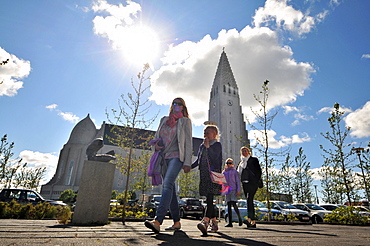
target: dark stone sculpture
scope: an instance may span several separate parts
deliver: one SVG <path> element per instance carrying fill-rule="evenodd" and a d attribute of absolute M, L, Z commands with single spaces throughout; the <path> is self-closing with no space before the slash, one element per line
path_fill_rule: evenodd
<path fill-rule="evenodd" d="M 114 150 L 112 150 L 110 151 L 105 154 L 97 154 L 98 150 L 102 148 L 103 146 L 103 140 L 102 138 L 98 138 L 94 140 L 93 140 L 91 144 L 87 147 L 86 153 L 89 161 L 93 161 L 108 162 L 116 159 Z"/>

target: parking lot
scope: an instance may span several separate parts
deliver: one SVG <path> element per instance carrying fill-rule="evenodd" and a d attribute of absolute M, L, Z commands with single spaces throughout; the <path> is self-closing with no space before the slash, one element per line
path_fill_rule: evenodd
<path fill-rule="evenodd" d="M 370 245 L 370 228 L 367 226 L 350 226 L 319 224 L 312 225 L 308 224 L 258 224 L 256 229 L 247 229 L 245 225 L 240 227 L 235 224 L 233 228 L 225 227 L 225 221 L 220 221 L 220 230 L 216 233 L 210 233 L 208 237 L 202 237 L 200 231 L 195 227 L 199 220 L 193 219 L 182 219 L 182 228 L 180 231 L 172 232 L 163 231 L 159 234 L 154 234 L 143 225 L 143 222 L 126 222 L 126 226 L 119 222 L 115 221 L 105 226 L 82 226 L 60 225 L 54 220 L 18 220 L 11 219 L 7 220 L 0 220 L 0 245 L 75 245 L 79 244 L 88 245 L 184 245 L 295 245 Z M 171 225 L 172 221 L 166 218 L 162 227 L 163 228 Z"/>

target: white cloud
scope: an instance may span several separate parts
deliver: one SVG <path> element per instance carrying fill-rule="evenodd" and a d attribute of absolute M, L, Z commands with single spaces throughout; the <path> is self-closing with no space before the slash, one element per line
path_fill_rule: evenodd
<path fill-rule="evenodd" d="M 69 121 L 73 123 L 77 123 L 78 122 L 80 118 L 72 113 L 70 112 L 58 112 L 58 115 L 62 116 L 63 119 L 67 121 Z"/>
<path fill-rule="evenodd" d="M 117 5 L 110 4 L 105 0 L 96 0 L 93 5 L 92 10 L 97 13 L 101 13 L 105 15 L 96 16 L 93 20 L 95 34 L 108 39 L 111 43 L 114 49 L 120 49 L 125 57 L 130 60 L 131 63 L 140 64 L 141 67 L 145 63 L 151 63 L 158 54 L 159 44 L 157 33 L 147 25 L 145 25 L 138 15 L 141 11 L 141 5 L 130 0 L 126 1 L 126 7 L 121 3 Z"/>
<path fill-rule="evenodd" d="M 292 124 L 293 126 L 298 125 L 303 121 L 308 121 L 316 119 L 311 115 L 307 115 L 299 113 L 296 114 L 294 114 L 294 118 L 295 118 L 294 122 Z"/>
<path fill-rule="evenodd" d="M 0 47 L 0 62 L 6 61 L 8 59 L 10 60 L 5 64 L 0 66 L 0 96 L 15 96 L 19 89 L 23 88 L 23 82 L 18 80 L 28 76 L 31 70 L 31 66 L 29 61 L 26 61 L 19 58 L 12 54 L 10 54 Z"/>
<path fill-rule="evenodd" d="M 284 109 L 284 114 L 289 114 L 291 112 L 299 112 L 300 110 L 296 107 L 294 107 L 285 105 L 281 107 Z"/>
<path fill-rule="evenodd" d="M 316 18 L 305 14 L 299 10 L 294 9 L 292 6 L 288 5 L 289 0 L 267 0 L 264 7 L 260 7 L 256 12 L 254 17 L 254 25 L 257 27 L 268 24 L 272 22 L 276 24 L 278 28 L 282 28 L 298 35 L 302 35 L 310 32 L 313 27 L 315 26 L 315 22 L 321 21 L 325 16 L 324 14 L 320 14 Z"/>
<path fill-rule="evenodd" d="M 223 46 L 225 48 L 233 73 L 238 85 L 241 102 L 244 114 L 253 122 L 254 115 L 250 110 L 250 106 L 254 108 L 259 106 L 252 94 L 258 94 L 264 81 L 268 79 L 270 83 L 269 109 L 295 101 L 297 97 L 303 95 L 305 89 L 309 87 L 311 81 L 310 76 L 314 71 L 312 64 L 295 61 L 292 57 L 293 53 L 289 46 L 280 46 L 277 33 L 265 27 L 255 28 L 247 26 L 240 32 L 234 29 L 220 31 L 217 38 L 213 39 L 208 35 L 198 42 L 187 41 L 175 46 L 171 45 L 162 60 L 163 64 L 152 76 L 151 99 L 160 105 L 169 104 L 173 98 L 180 96 L 184 98 L 186 102 L 193 121 L 197 125 L 201 125 L 207 118 L 209 95 Z"/>
<path fill-rule="evenodd" d="M 346 123 L 346 125 L 351 127 L 350 136 L 360 138 L 365 137 L 369 137 L 370 135 L 370 101 L 368 101 L 362 108 L 358 109 L 353 112 L 349 113 L 344 119 Z"/>
<path fill-rule="evenodd" d="M 308 135 L 307 133 L 302 133 L 301 136 L 300 136 L 296 134 L 291 136 L 292 137 L 280 136 L 278 140 L 276 137 L 277 133 L 273 130 L 268 130 L 269 147 L 273 149 L 277 149 L 285 147 L 292 144 L 299 143 L 307 142 L 311 141 L 311 139 Z M 257 141 L 261 143 L 262 144 L 263 135 L 261 131 L 255 130 L 251 130 L 248 137 L 252 140 L 251 144 L 254 145 Z"/>
<path fill-rule="evenodd" d="M 370 54 L 363 54 L 361 58 L 366 58 L 364 59 L 370 58 Z"/>
<path fill-rule="evenodd" d="M 46 107 L 46 108 L 51 110 L 56 109 L 58 105 L 56 104 L 52 104 L 47 106 Z"/>
<path fill-rule="evenodd" d="M 320 109 L 317 113 L 317 114 L 326 113 L 330 113 L 334 111 L 334 107 L 324 107 Z M 352 109 L 340 106 L 339 110 L 345 112 L 343 113 L 348 113 L 352 112 Z"/>
<path fill-rule="evenodd" d="M 281 107 L 284 109 L 284 114 L 286 115 L 292 112 L 296 112 L 294 115 L 295 120 L 293 122 L 291 125 L 296 126 L 294 125 L 298 125 L 303 121 L 307 121 L 316 119 L 314 117 L 310 115 L 306 115 L 301 113 L 303 110 L 296 107 L 294 107 L 285 105 Z"/>
<path fill-rule="evenodd" d="M 56 104 L 52 104 L 45 107 L 51 111 L 55 111 L 59 114 L 58 115 L 62 116 L 63 119 L 72 123 L 77 123 L 80 119 L 79 117 L 70 112 L 63 112 L 57 108 L 59 106 Z"/>
<path fill-rule="evenodd" d="M 20 153 L 19 157 L 23 159 L 22 163 L 27 163 L 29 168 L 41 168 L 46 167 L 46 171 L 45 176 L 42 182 L 46 182 L 50 180 L 54 174 L 57 166 L 58 160 L 58 156 L 56 156 L 50 153 L 42 153 L 29 150 L 24 150 Z"/>

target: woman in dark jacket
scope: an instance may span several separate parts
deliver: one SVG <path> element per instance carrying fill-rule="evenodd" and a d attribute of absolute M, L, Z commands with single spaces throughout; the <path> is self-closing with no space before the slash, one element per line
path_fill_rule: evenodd
<path fill-rule="evenodd" d="M 191 167 L 194 168 L 199 166 L 200 174 L 200 179 L 199 190 L 200 196 L 206 196 L 207 209 L 205 216 L 202 220 L 197 226 L 199 230 L 204 234 L 202 235 L 207 235 L 208 227 L 211 221 L 211 224 L 210 232 L 216 232 L 218 229 L 218 225 L 216 217 L 216 212 L 214 208 L 213 201 L 214 195 L 219 195 L 222 188 L 221 184 L 217 184 L 212 182 L 210 176 L 210 171 L 214 171 L 220 173 L 222 168 L 222 148 L 221 143 L 217 141 L 218 137 L 218 130 L 217 126 L 212 125 L 208 125 L 204 131 L 204 142 L 200 145 L 198 153 L 197 158 Z"/>
<path fill-rule="evenodd" d="M 258 188 L 262 173 L 259 161 L 256 157 L 251 156 L 249 148 L 243 146 L 240 151 L 241 151 L 241 161 L 238 166 L 237 170 L 241 176 L 241 180 L 245 196 L 247 198 L 248 214 L 248 218 L 245 222 L 249 228 L 256 228 L 254 201 L 254 196 Z"/>

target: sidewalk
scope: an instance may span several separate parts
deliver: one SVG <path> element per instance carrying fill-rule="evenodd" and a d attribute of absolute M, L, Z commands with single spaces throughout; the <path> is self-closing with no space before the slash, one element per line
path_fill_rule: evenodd
<path fill-rule="evenodd" d="M 245 225 L 240 227 L 235 223 L 233 228 L 224 227 L 225 222 L 219 222 L 220 231 L 216 233 L 209 233 L 209 237 L 203 237 L 200 232 L 196 227 L 198 220 L 186 219 L 182 220 L 182 230 L 175 232 L 169 232 L 162 230 L 160 234 L 154 234 L 144 226 L 143 222 L 126 222 L 126 226 L 119 222 L 113 222 L 104 226 L 76 226 L 60 225 L 54 220 L 18 220 L 11 219 L 7 220 L 0 220 L 0 245 L 138 245 L 142 246 L 163 245 L 179 246 L 214 245 L 319 245 L 370 245 L 370 228 L 359 226 L 348 226 L 321 224 L 315 225 L 292 225 L 258 224 L 256 229 L 247 229 Z M 172 224 L 171 220 L 165 219 L 162 229 Z"/>

